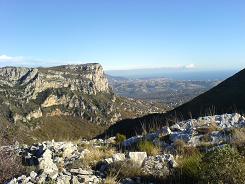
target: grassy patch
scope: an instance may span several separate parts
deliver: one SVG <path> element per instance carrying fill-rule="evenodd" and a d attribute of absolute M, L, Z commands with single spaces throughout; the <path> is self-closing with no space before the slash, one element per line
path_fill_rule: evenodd
<path fill-rule="evenodd" d="M 146 152 L 147 154 L 147 155 L 151 156 L 155 156 L 160 154 L 161 151 L 159 147 L 155 146 L 151 141 L 149 141 L 143 140 L 145 141 L 141 141 L 137 146 L 137 149 L 142 152 Z"/>
<path fill-rule="evenodd" d="M 46 140 L 50 140 L 54 139 L 55 141 L 59 141 L 76 140 L 82 138 L 91 138 L 102 132 L 103 128 L 101 126 L 91 123 L 85 121 L 79 118 L 63 116 L 61 117 L 52 117 L 44 118 L 37 121 L 42 121 L 38 123 L 39 128 L 36 129 L 31 133 L 33 137 L 35 137 L 39 140 L 43 141 Z"/>
<path fill-rule="evenodd" d="M 188 178 L 188 180 L 197 181 L 200 179 L 201 163 L 202 159 L 202 155 L 200 153 L 196 153 L 194 154 L 189 156 L 185 156 L 181 157 L 177 160 L 178 164 L 179 172 L 181 173 L 182 177 Z"/>

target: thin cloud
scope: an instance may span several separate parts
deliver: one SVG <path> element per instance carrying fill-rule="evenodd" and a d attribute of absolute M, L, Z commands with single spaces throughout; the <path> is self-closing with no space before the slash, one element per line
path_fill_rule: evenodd
<path fill-rule="evenodd" d="M 24 57 L 22 56 L 18 56 L 14 57 L 3 54 L 4 55 L 0 55 L 0 60 L 1 64 L 3 62 L 18 62 L 23 61 Z"/>
<path fill-rule="evenodd" d="M 141 66 L 137 65 L 139 66 L 134 65 L 126 66 L 107 66 L 103 67 L 108 71 L 113 70 L 137 70 L 154 69 L 171 69 L 169 70 L 174 69 L 193 69 L 197 67 L 193 64 L 189 64 L 185 65 L 176 64 L 178 65 L 173 65 L 157 66 Z"/>
<path fill-rule="evenodd" d="M 195 68 L 195 65 L 193 64 L 189 64 L 185 66 L 186 69 L 190 69 Z"/>

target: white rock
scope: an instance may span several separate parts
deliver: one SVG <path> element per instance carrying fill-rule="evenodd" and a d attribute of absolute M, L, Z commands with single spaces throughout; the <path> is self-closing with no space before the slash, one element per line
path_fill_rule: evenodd
<path fill-rule="evenodd" d="M 9 183 L 8 181 L 8 184 L 18 184 L 18 180 L 16 178 L 12 179 Z"/>
<path fill-rule="evenodd" d="M 84 170 L 80 168 L 78 169 L 72 169 L 71 168 L 70 173 L 72 173 L 83 175 L 91 175 L 94 173 L 91 171 Z"/>
<path fill-rule="evenodd" d="M 112 160 L 113 158 L 113 162 L 124 161 L 125 159 L 125 154 L 123 153 L 116 153 L 115 155 L 114 153 Z"/>
<path fill-rule="evenodd" d="M 44 153 L 42 157 L 42 158 L 39 159 L 39 169 L 43 170 L 43 173 L 47 174 L 51 179 L 55 179 L 58 175 L 58 169 L 56 165 L 56 164 L 53 163 L 52 157 L 52 153 L 48 148 Z"/>
<path fill-rule="evenodd" d="M 31 171 L 30 175 L 31 179 L 34 179 L 34 181 L 37 176 L 37 173 L 33 171 Z"/>
<path fill-rule="evenodd" d="M 106 158 L 104 161 L 108 164 L 114 163 L 113 162 L 113 158 Z"/>
<path fill-rule="evenodd" d="M 63 150 L 64 148 L 63 154 L 63 158 L 71 158 L 72 154 L 77 150 L 77 147 L 71 143 L 67 143 L 66 145 L 65 143 Z"/>
<path fill-rule="evenodd" d="M 61 177 L 60 175 L 57 179 L 56 183 L 59 184 L 70 184 L 71 176 L 63 175 Z"/>

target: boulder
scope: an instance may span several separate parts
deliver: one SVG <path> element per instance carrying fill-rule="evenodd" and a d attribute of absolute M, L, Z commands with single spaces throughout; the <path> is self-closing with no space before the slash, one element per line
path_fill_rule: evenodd
<path fill-rule="evenodd" d="M 182 140 L 186 142 L 190 141 L 192 137 L 192 134 L 179 132 L 172 132 L 174 133 L 170 134 L 170 139 L 173 143 L 174 142 L 177 140 Z"/>
<path fill-rule="evenodd" d="M 128 147 L 126 146 L 130 146 L 136 143 L 137 143 L 142 140 L 143 136 L 136 136 L 132 137 L 128 139 L 123 142 L 123 146 Z"/>
<path fill-rule="evenodd" d="M 113 162 L 116 162 L 123 161 L 127 158 L 125 158 L 125 154 L 123 153 L 116 153 L 115 155 L 114 153 L 112 160 L 113 158 Z"/>
<path fill-rule="evenodd" d="M 31 179 L 35 180 L 38 174 L 36 172 L 32 171 L 31 171 L 30 175 Z"/>

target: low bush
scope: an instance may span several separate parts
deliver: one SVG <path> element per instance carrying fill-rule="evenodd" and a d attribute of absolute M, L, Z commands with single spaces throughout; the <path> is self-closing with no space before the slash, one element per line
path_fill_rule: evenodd
<path fill-rule="evenodd" d="M 122 134 L 118 134 L 120 133 L 116 134 L 116 139 L 115 140 L 117 144 L 119 144 L 125 141 L 126 140 L 126 136 Z"/>
<path fill-rule="evenodd" d="M 213 151 L 206 154 L 205 155 L 202 161 L 201 166 L 201 173 L 202 177 L 206 182 L 211 183 L 223 183 L 236 184 L 240 184 L 245 183 L 245 158 L 239 154 L 239 152 L 235 149 L 229 146 L 225 146 L 224 148 L 218 148 Z"/>

